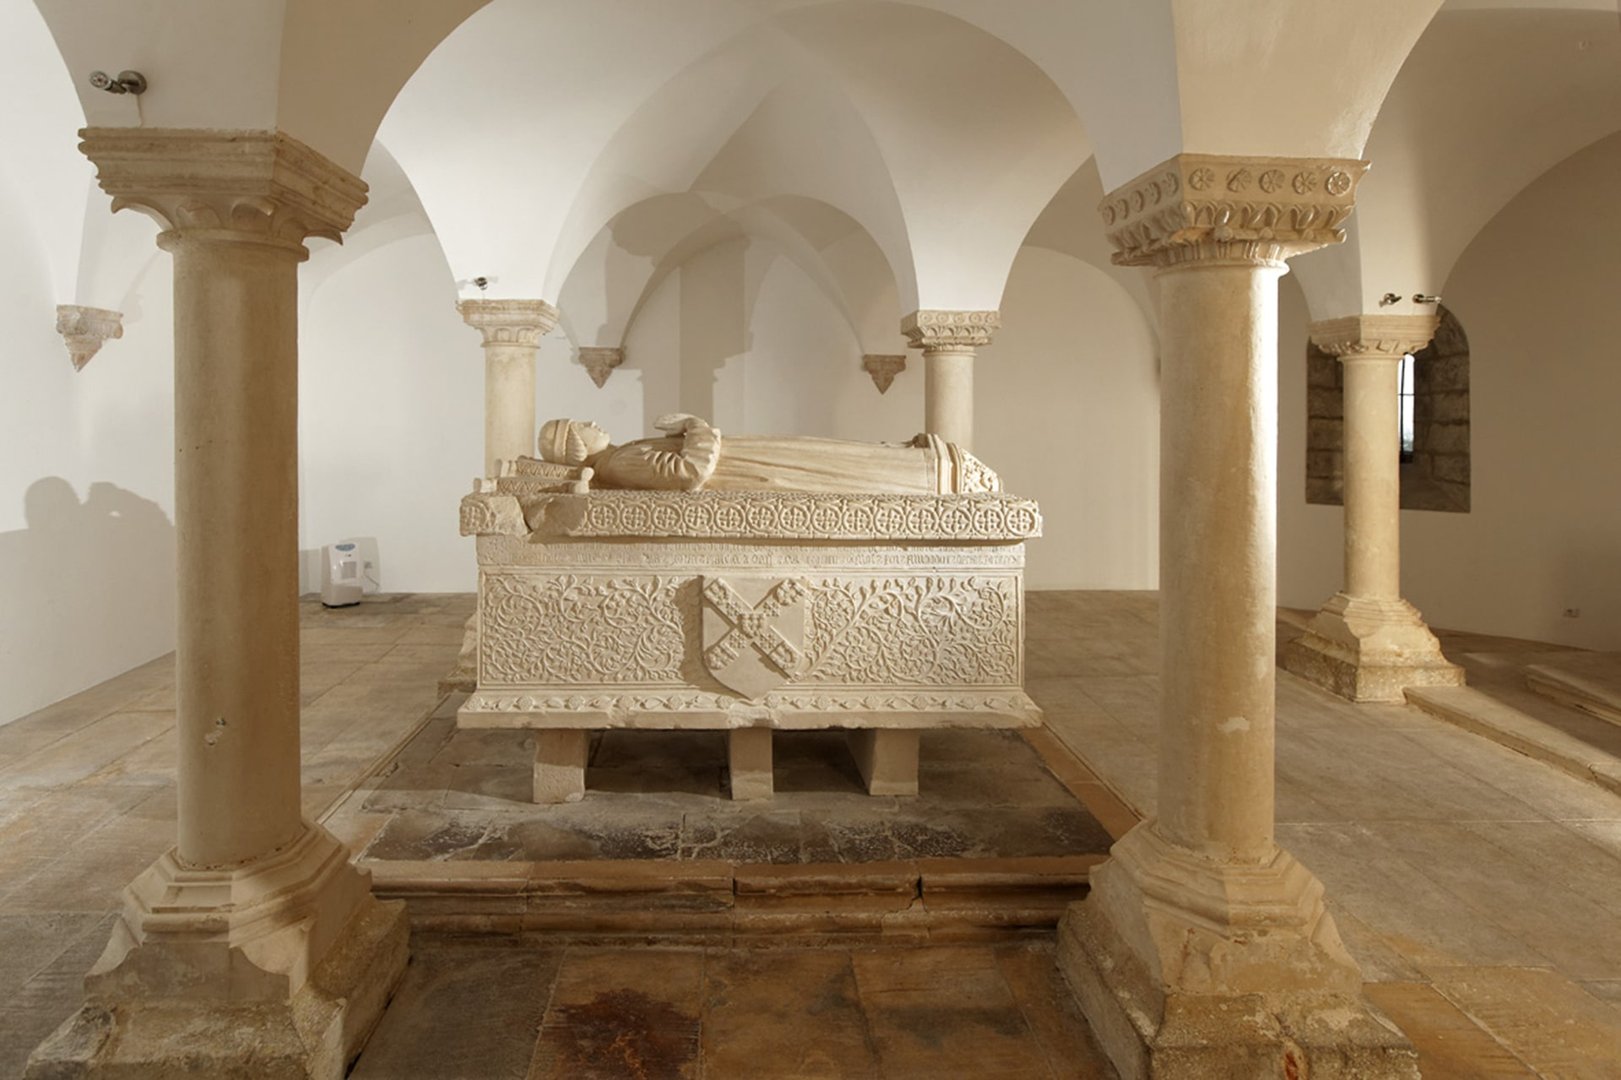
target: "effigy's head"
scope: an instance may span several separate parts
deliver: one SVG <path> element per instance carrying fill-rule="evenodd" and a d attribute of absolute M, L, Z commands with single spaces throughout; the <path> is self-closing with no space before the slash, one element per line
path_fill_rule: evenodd
<path fill-rule="evenodd" d="M 541 426 L 537 445 L 541 458 L 545 461 L 573 466 L 579 466 L 610 445 L 610 436 L 594 422 L 563 419 L 552 419 Z"/>

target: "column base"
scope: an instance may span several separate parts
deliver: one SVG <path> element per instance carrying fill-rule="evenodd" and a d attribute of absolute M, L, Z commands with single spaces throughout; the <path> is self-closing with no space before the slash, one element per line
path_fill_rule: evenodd
<path fill-rule="evenodd" d="M 1323 907 L 1321 883 L 1280 848 L 1260 866 L 1217 862 L 1176 848 L 1160 839 L 1146 821 L 1115 845 L 1110 861 L 1093 871 L 1091 896 L 1068 909 L 1059 927 L 1059 964 L 1098 1040 L 1124 1080 L 1311 1079 L 1316 1080 L 1418 1080 L 1417 1054 L 1401 1032 L 1362 997 L 1360 974 Z"/>
<path fill-rule="evenodd" d="M 1284 669 L 1353 702 L 1403 702 L 1406 687 L 1457 686 L 1464 684 L 1464 669 L 1445 660 L 1437 640 L 1418 612 L 1409 602 L 1354 598 L 1341 593 L 1332 597 L 1309 623 L 1303 636 L 1285 646 L 1283 664 Z"/>
<path fill-rule="evenodd" d="M 126 892 L 124 913 L 104 954 L 86 978 L 86 1004 L 33 1052 L 25 1075 L 30 1080 L 81 1078 L 261 1077 L 339 1080 L 374 1028 L 406 968 L 409 930 L 403 903 L 377 901 L 369 892 L 369 877 L 349 864 L 347 849 L 323 829 L 309 824 L 297 842 L 268 858 L 233 870 L 186 869 L 171 851 L 136 879 Z"/>

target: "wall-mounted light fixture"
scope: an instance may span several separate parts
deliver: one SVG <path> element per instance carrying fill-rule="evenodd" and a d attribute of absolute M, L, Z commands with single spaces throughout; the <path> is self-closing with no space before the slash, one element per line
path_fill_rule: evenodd
<path fill-rule="evenodd" d="M 129 70 L 122 71 L 114 78 L 101 71 L 92 71 L 89 77 L 89 82 L 93 87 L 114 94 L 127 94 L 140 95 L 148 89 L 148 82 L 145 76 L 137 71 Z"/>

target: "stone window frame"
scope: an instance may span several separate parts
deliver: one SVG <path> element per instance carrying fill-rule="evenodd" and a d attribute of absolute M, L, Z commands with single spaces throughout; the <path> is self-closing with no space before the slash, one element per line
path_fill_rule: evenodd
<path fill-rule="evenodd" d="M 1430 344 L 1414 354 L 1414 460 L 1400 463 L 1400 504 L 1402 509 L 1468 513 L 1471 507 L 1471 441 L 1469 387 L 1469 346 L 1467 336 L 1455 315 L 1443 306 L 1439 310 L 1440 324 Z M 1338 360 L 1309 341 L 1306 348 L 1307 376 L 1306 503 L 1343 506 L 1343 371 Z M 1399 441 L 1391 447 L 1392 454 L 1400 454 Z"/>

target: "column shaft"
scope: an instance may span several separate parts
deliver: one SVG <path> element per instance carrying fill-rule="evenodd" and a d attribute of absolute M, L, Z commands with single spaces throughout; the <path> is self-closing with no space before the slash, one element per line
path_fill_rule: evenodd
<path fill-rule="evenodd" d="M 1160 733 L 1159 829 L 1170 842 L 1217 858 L 1245 860 L 1263 857 L 1272 847 L 1275 595 L 1276 416 L 1276 284 L 1282 265 L 1191 263 L 1162 272 L 1161 564 L 1162 706 Z"/>
<path fill-rule="evenodd" d="M 1399 600 L 1399 506 L 1400 500 L 1398 375 L 1402 356 L 1382 354 L 1348 354 L 1341 358 L 1344 380 L 1344 485 L 1346 592 L 1352 596 L 1386 600 Z"/>
<path fill-rule="evenodd" d="M 973 367 L 975 352 L 972 348 L 924 349 L 925 373 L 925 431 L 966 449 L 971 448 L 973 436 L 974 403 L 973 390 Z"/>
<path fill-rule="evenodd" d="M 220 236 L 209 231 L 166 233 L 161 243 L 174 256 L 176 485 L 175 512 L 179 569 L 177 670 L 179 742 L 178 855 L 186 865 L 215 867 L 239 864 L 291 843 L 300 834 L 297 439 L 297 267 L 304 253 L 300 245 Z"/>
<path fill-rule="evenodd" d="M 486 476 L 496 476 L 498 462 L 536 453 L 533 444 L 536 432 L 536 406 L 535 345 L 487 344 L 485 348 L 485 438 Z"/>

